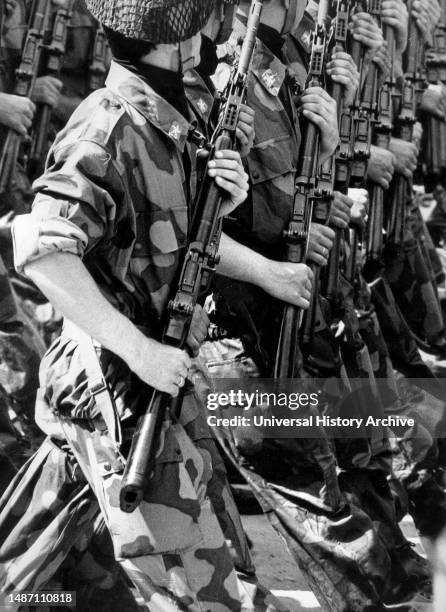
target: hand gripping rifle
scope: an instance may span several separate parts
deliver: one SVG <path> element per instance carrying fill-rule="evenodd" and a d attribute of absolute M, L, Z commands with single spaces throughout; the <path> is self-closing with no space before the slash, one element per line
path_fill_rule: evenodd
<path fill-rule="evenodd" d="M 351 54 L 360 74 L 360 83 L 353 107 L 353 137 L 354 143 L 352 172 L 351 177 L 351 187 L 364 187 L 366 182 L 367 164 L 370 155 L 372 132 L 372 124 L 376 115 L 377 103 L 378 69 L 376 62 L 370 62 L 365 75 L 365 60 L 366 48 L 362 43 L 355 40 L 352 44 Z M 355 12 L 364 10 L 370 14 L 379 17 L 381 10 L 381 0 L 369 0 L 365 2 L 358 0 L 355 6 Z"/>
<path fill-rule="evenodd" d="M 163 343 L 179 348 L 184 348 L 188 335 L 195 306 L 203 292 L 207 290 L 211 276 L 214 272 L 218 261 L 218 230 L 221 205 L 224 195 L 209 176 L 206 169 L 194 208 L 195 212 L 191 226 L 190 239 L 176 291 L 167 308 L 167 318 L 162 339 Z M 171 395 L 156 390 L 152 390 L 147 412 L 140 418 L 134 435 L 121 486 L 120 497 L 120 509 L 125 512 L 133 512 L 142 500 L 155 457 L 159 430 L 173 401 Z M 246 33 L 237 66 L 234 71 L 223 98 L 224 104 L 219 123 L 212 137 L 208 163 L 213 160 L 217 151 L 234 148 L 236 143 L 236 129 L 241 105 L 245 97 L 250 66 L 255 44 L 257 31 L 263 6 L 263 0 L 252 0 Z M 181 405 L 182 397 L 180 391 L 180 396 L 176 401 L 175 406 Z"/>
<path fill-rule="evenodd" d="M 45 51 L 45 64 L 42 74 L 48 75 L 59 79 L 62 70 L 67 40 L 68 27 L 71 20 L 74 4 L 74 0 L 70 0 L 64 8 L 60 8 L 55 12 L 50 43 L 44 47 Z M 51 107 L 46 104 L 39 104 L 34 122 L 32 142 L 28 160 L 28 170 L 34 177 L 38 175 L 42 169 L 48 146 L 48 132 L 51 119 Z"/>
<path fill-rule="evenodd" d="M 351 175 L 351 187 L 365 187 L 368 162 L 370 154 L 372 135 L 372 125 L 376 118 L 377 109 L 378 77 L 378 68 L 375 62 L 371 62 L 365 75 L 365 59 L 366 49 L 364 45 L 356 40 L 352 42 L 351 54 L 360 74 L 360 83 L 353 107 L 353 161 Z M 351 227 L 350 231 L 351 239 L 351 253 L 348 265 L 347 276 L 350 282 L 355 283 L 356 260 L 358 252 L 361 248 L 361 240 L 358 227 Z M 379 18 L 381 10 L 381 0 L 370 0 L 366 2 L 362 0 L 357 0 L 353 12 L 365 11 Z"/>
<path fill-rule="evenodd" d="M 294 263 L 302 263 L 306 260 L 310 227 L 315 200 L 323 196 L 317 184 L 320 132 L 316 125 L 310 121 L 306 121 L 303 132 L 302 141 L 296 177 L 293 210 L 290 222 L 284 233 L 284 237 L 286 245 L 285 260 Z M 283 314 L 274 370 L 274 378 L 292 378 L 296 376 L 300 359 L 299 332 L 303 316 L 303 310 L 292 305 L 285 305 Z M 328 11 L 328 0 L 321 0 L 319 4 L 317 22 L 313 33 L 310 66 L 306 87 L 323 86 L 323 71 L 326 54 L 327 36 L 325 24 Z"/>
<path fill-rule="evenodd" d="M 417 25 L 411 14 L 411 1 L 408 5 L 409 15 L 409 23 L 408 44 L 406 52 L 405 72 L 399 113 L 396 119 L 396 129 L 398 137 L 408 142 L 412 141 L 418 103 L 419 71 L 418 63 L 420 56 L 421 34 Z M 391 206 L 387 226 L 387 239 L 397 245 L 402 243 L 404 239 L 404 231 L 406 220 L 406 209 L 408 189 L 408 181 L 403 175 L 397 174 L 393 181 Z"/>
<path fill-rule="evenodd" d="M 335 155 L 335 164 L 334 187 L 336 191 L 347 194 L 350 181 L 351 165 L 353 157 L 352 126 L 352 117 L 348 108 L 344 108 L 343 101 L 343 86 L 334 81 L 331 94 L 337 104 L 340 143 Z M 335 235 L 333 247 L 330 253 L 328 264 L 325 273 L 324 294 L 332 306 L 336 303 L 339 293 L 339 271 L 343 231 L 334 227 Z M 350 4 L 345 0 L 338 0 L 334 25 L 334 51 L 346 51 L 349 19 L 350 15 Z"/>
<path fill-rule="evenodd" d="M 26 36 L 19 67 L 16 71 L 15 82 L 13 93 L 20 96 L 30 97 L 38 73 L 43 45 L 43 41 L 47 27 L 50 12 L 51 0 L 35 0 L 32 9 L 29 28 Z M 17 161 L 22 137 L 14 129 L 9 129 L 4 142 L 0 159 L 0 195 L 4 194 L 10 186 Z"/>
<path fill-rule="evenodd" d="M 427 176 L 434 186 L 437 181 L 443 179 L 443 184 L 445 184 L 445 179 L 442 174 L 446 169 L 446 122 L 428 113 L 426 120 L 425 155 L 425 168 Z M 442 12 L 440 21 L 437 25 L 434 35 L 434 45 L 428 52 L 426 56 L 427 80 L 433 84 L 446 84 L 446 2 L 443 0 L 442 7 Z"/>
<path fill-rule="evenodd" d="M 373 183 L 370 190 L 370 211 L 367 224 L 366 235 L 365 264 L 363 270 L 363 274 L 367 281 L 372 282 L 382 266 L 384 211 L 384 189 L 380 184 Z M 378 107 L 378 117 L 375 127 L 375 143 L 378 147 L 389 150 L 393 126 L 393 98 L 396 85 L 395 72 L 395 65 L 396 45 L 394 27 L 384 24 L 383 28 L 384 38 L 387 44 L 390 60 L 390 68 L 384 83 L 379 92 Z"/>

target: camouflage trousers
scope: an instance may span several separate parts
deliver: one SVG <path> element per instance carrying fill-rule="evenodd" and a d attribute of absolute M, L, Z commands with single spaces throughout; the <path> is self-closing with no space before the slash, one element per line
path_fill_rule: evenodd
<path fill-rule="evenodd" d="M 13 467 L 19 468 L 32 454 L 44 438 L 35 426 L 33 421 L 35 400 L 38 386 L 38 375 L 39 363 L 45 349 L 35 328 L 21 308 L 10 282 L 5 268 L 0 257 L 0 451 L 5 469 L 10 473 Z M 0 495 L 8 481 L 4 480 L 0 485 Z"/>
<path fill-rule="evenodd" d="M 348 503 L 339 489 L 336 460 L 328 440 L 322 431 L 320 438 L 275 440 L 264 438 L 257 433 L 252 440 L 247 440 L 246 427 L 242 433 L 235 428 L 215 428 L 214 433 L 228 461 L 248 485 L 273 527 L 286 545 L 324 609 L 332 612 L 378 610 L 380 605 L 380 594 L 386 590 L 390 571 L 390 560 L 386 548 L 380 540 L 369 517 L 356 507 Z M 258 376 L 257 366 L 245 355 L 241 342 L 232 338 L 203 345 L 199 358 L 205 361 L 212 378 L 242 378 Z"/>
<path fill-rule="evenodd" d="M 186 399 L 181 412 L 183 424 L 166 419 L 161 434 L 161 442 L 149 488 L 140 507 L 130 516 L 119 509 L 119 491 L 125 460 L 101 420 L 90 421 L 67 418 L 50 419 L 53 435 L 68 442 L 69 453 L 47 440 L 19 474 L 0 501 L 0 585 L 3 592 L 21 589 L 36 590 L 45 586 L 73 553 L 91 550 L 89 543 L 97 531 L 98 521 L 104 522 L 111 536 L 114 556 L 151 611 L 284 610 L 257 582 L 244 538 L 238 514 L 226 483 L 224 468 L 213 441 L 198 423 L 193 440 L 186 430 L 196 424 L 196 402 Z M 49 410 L 41 396 L 40 416 Z M 107 576 L 117 576 L 113 564 Z M 124 440 L 133 433 L 124 429 Z"/>

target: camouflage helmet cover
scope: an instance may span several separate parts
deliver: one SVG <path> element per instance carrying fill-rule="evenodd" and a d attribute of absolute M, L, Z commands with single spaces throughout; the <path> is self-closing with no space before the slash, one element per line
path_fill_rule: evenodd
<path fill-rule="evenodd" d="M 86 0 L 87 6 L 94 17 L 103 25 L 131 39 L 148 41 L 156 44 L 167 43 L 176 43 L 190 38 L 201 30 L 206 23 L 215 6 L 215 0 Z"/>

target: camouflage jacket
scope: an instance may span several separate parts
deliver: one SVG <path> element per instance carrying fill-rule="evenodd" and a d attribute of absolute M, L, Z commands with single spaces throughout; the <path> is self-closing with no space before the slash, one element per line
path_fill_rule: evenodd
<path fill-rule="evenodd" d="M 267 255 L 280 260 L 282 249 L 280 243 L 283 230 L 289 221 L 292 210 L 296 170 L 299 152 L 300 134 L 294 106 L 288 86 L 285 82 L 288 78 L 289 74 L 286 66 L 258 39 L 253 59 L 248 83 L 247 104 L 255 110 L 255 136 L 254 145 L 247 159 L 248 169 L 252 186 L 250 198 L 236 210 L 232 217 L 233 222 L 227 224 L 227 231 L 256 250 L 265 251 Z M 238 20 L 233 35 L 238 40 L 242 37 L 245 27 Z M 282 87 L 290 101 L 289 108 L 292 118 L 285 107 L 279 94 Z"/>
<path fill-rule="evenodd" d="M 204 80 L 196 70 L 189 70 L 184 76 L 183 81 L 187 97 L 192 114 L 197 122 L 198 129 L 210 138 L 211 134 L 208 130 L 213 128 L 209 125 L 209 121 L 214 102 L 214 96 L 209 90 Z"/>
<path fill-rule="evenodd" d="M 65 128 L 58 136 L 49 155 L 46 172 L 33 186 L 37 194 L 31 214 L 19 217 L 14 225 L 16 266 L 19 273 L 27 263 L 55 251 L 65 251 L 82 257 L 101 290 L 113 305 L 136 324 L 143 326 L 156 324 L 165 307 L 187 237 L 189 216 L 189 190 L 183 166 L 183 154 L 188 145 L 189 122 L 139 78 L 113 62 L 105 88 L 94 93 L 81 104 Z"/>
<path fill-rule="evenodd" d="M 190 70 L 184 76 L 183 81 L 191 115 L 196 123 L 198 132 L 209 139 L 212 134 L 212 127 L 209 123 L 214 103 L 214 97 L 201 77 L 196 70 Z M 195 192 L 199 178 L 205 170 L 205 158 L 202 158 L 203 164 L 198 163 L 192 168 L 191 177 L 191 189 Z M 191 154 L 196 157 L 199 147 L 195 144 L 191 144 Z"/>
<path fill-rule="evenodd" d="M 34 185 L 37 194 L 30 214 L 16 217 L 13 224 L 16 269 L 21 272 L 27 263 L 54 252 L 67 252 L 81 257 L 107 300 L 148 335 L 159 338 L 161 331 L 160 319 L 168 300 L 186 244 L 193 191 L 185 174 L 182 157 L 191 150 L 187 138 L 191 126 L 188 121 L 133 73 L 113 62 L 105 88 L 93 93 L 76 110 L 65 129 L 59 134 L 50 152 L 46 172 Z M 86 392 L 85 376 L 75 337 L 65 330 L 44 358 L 41 369 L 43 402 L 37 405 L 37 414 L 48 420 L 48 408 L 79 418 L 94 418 L 97 413 Z M 120 359 L 103 348 L 97 347 L 102 369 L 106 374 L 118 414 L 123 419 L 139 413 L 144 407 L 148 391 Z"/>

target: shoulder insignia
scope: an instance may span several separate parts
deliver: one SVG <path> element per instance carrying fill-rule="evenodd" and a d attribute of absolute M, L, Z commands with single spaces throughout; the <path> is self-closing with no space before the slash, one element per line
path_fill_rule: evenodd
<path fill-rule="evenodd" d="M 270 69 L 266 69 L 262 74 L 261 77 L 266 87 L 272 95 L 277 96 L 279 92 L 280 88 L 277 81 L 279 76 Z"/>
<path fill-rule="evenodd" d="M 170 128 L 168 134 L 171 138 L 177 141 L 180 139 L 181 133 L 181 128 L 179 124 L 176 121 L 172 123 Z"/>
<path fill-rule="evenodd" d="M 208 104 L 201 98 L 200 98 L 197 103 L 197 105 L 201 113 L 204 114 L 208 111 Z"/>

